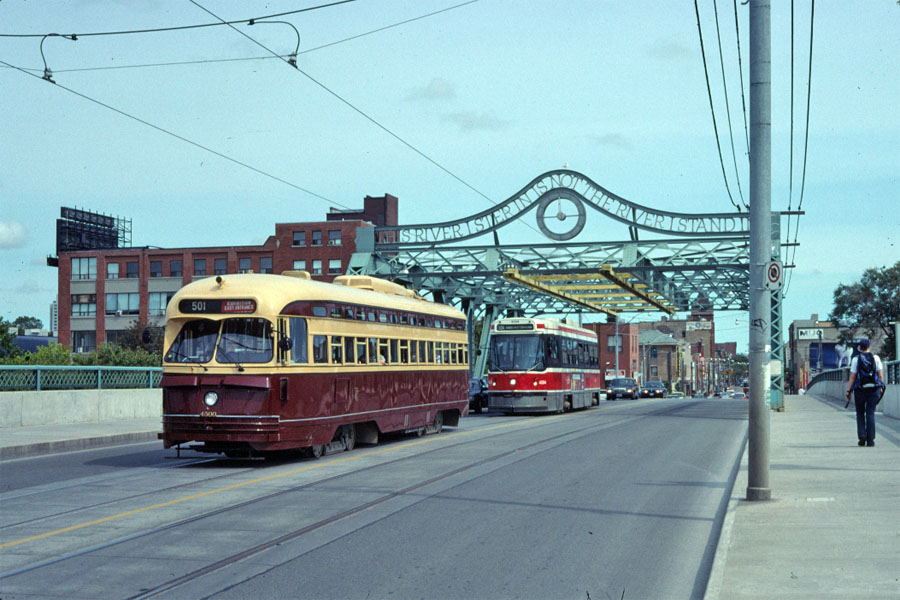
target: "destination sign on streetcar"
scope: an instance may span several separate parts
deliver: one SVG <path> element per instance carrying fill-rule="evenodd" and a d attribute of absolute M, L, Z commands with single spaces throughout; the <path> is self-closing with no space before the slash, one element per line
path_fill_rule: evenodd
<path fill-rule="evenodd" d="M 249 314 L 255 312 L 257 307 L 255 299 L 184 299 L 179 302 L 178 306 L 181 313 L 188 314 Z"/>

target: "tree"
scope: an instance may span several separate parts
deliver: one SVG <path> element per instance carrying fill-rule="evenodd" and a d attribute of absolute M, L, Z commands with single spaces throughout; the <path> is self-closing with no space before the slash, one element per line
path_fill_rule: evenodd
<path fill-rule="evenodd" d="M 18 356 L 21 352 L 19 348 L 14 341 L 15 334 L 9 333 L 9 329 L 13 327 L 13 324 L 0 318 L 0 357 L 6 357 L 6 358 Z"/>
<path fill-rule="evenodd" d="M 864 272 L 859 282 L 849 285 L 840 284 L 834 291 L 834 307 L 829 319 L 836 321 L 846 321 L 851 328 L 862 330 L 871 338 L 883 336 L 885 342 L 880 350 L 883 360 L 895 360 L 895 337 L 891 322 L 900 320 L 900 260 L 893 267 L 869 268 Z M 844 338 L 852 337 L 852 333 L 847 333 Z M 851 339 L 841 339 L 843 343 Z"/>
<path fill-rule="evenodd" d="M 28 316 L 20 316 L 13 321 L 13 325 L 17 327 L 20 335 L 24 335 L 24 330 L 29 329 L 42 329 L 43 325 L 42 321 L 36 317 Z"/>

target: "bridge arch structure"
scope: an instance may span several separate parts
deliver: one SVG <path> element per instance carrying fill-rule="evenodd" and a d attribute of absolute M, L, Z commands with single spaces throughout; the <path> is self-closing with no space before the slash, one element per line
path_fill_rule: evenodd
<path fill-rule="evenodd" d="M 600 312 L 612 319 L 626 312 L 659 311 L 671 314 L 680 311 L 749 310 L 749 213 L 681 213 L 659 210 L 622 198 L 577 171 L 562 169 L 543 173 L 504 201 L 474 215 L 438 223 L 361 228 L 357 231 L 357 252 L 353 256 L 347 273 L 373 275 L 408 284 L 436 300 L 456 305 L 467 313 L 470 323 L 483 318 L 482 337 L 477 341 L 470 330 L 471 347 L 485 348 L 489 323 L 504 313 L 524 316 Z M 773 290 L 770 322 L 752 324 L 770 330 L 773 367 L 771 405 L 779 405 L 783 393 L 781 291 Z M 595 218 L 612 219 L 627 227 L 627 237 L 619 240 L 581 241 L 592 233 L 588 223 Z M 499 232 L 517 222 L 524 222 L 547 241 L 501 245 Z M 780 222 L 789 213 L 772 211 L 771 256 L 774 261 L 781 255 Z M 475 353 L 472 372 L 482 372 L 485 353 Z"/>

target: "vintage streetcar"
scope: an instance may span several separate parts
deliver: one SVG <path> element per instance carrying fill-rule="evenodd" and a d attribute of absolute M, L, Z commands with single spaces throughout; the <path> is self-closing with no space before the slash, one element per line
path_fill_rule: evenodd
<path fill-rule="evenodd" d="M 503 318 L 492 323 L 488 360 L 488 404 L 490 409 L 510 413 L 548 413 L 587 408 L 598 404 L 603 387 L 603 377 L 599 368 L 598 351 L 598 338 L 596 333 L 564 320 L 532 318 Z"/>
<path fill-rule="evenodd" d="M 160 435 L 166 448 L 192 443 L 191 449 L 234 456 L 263 456 L 300 449 L 317 458 L 327 450 L 352 449 L 359 442 L 376 444 L 381 433 L 400 431 L 438 433 L 444 425 L 455 426 L 468 409 L 468 348 L 464 314 L 454 308 L 428 301 L 397 284 L 368 276 L 340 276 L 330 283 L 312 281 L 305 271 L 281 274 L 233 274 L 201 279 L 184 286 L 172 299 L 167 307 L 163 365 L 163 431 Z"/>

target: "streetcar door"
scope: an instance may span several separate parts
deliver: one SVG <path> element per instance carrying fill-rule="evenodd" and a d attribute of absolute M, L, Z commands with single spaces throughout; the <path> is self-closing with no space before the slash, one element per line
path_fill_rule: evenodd
<path fill-rule="evenodd" d="M 334 379 L 333 387 L 333 400 L 334 398 L 333 410 L 335 413 L 346 412 L 349 408 L 349 403 L 351 395 L 351 380 L 347 377 L 338 377 Z"/>

